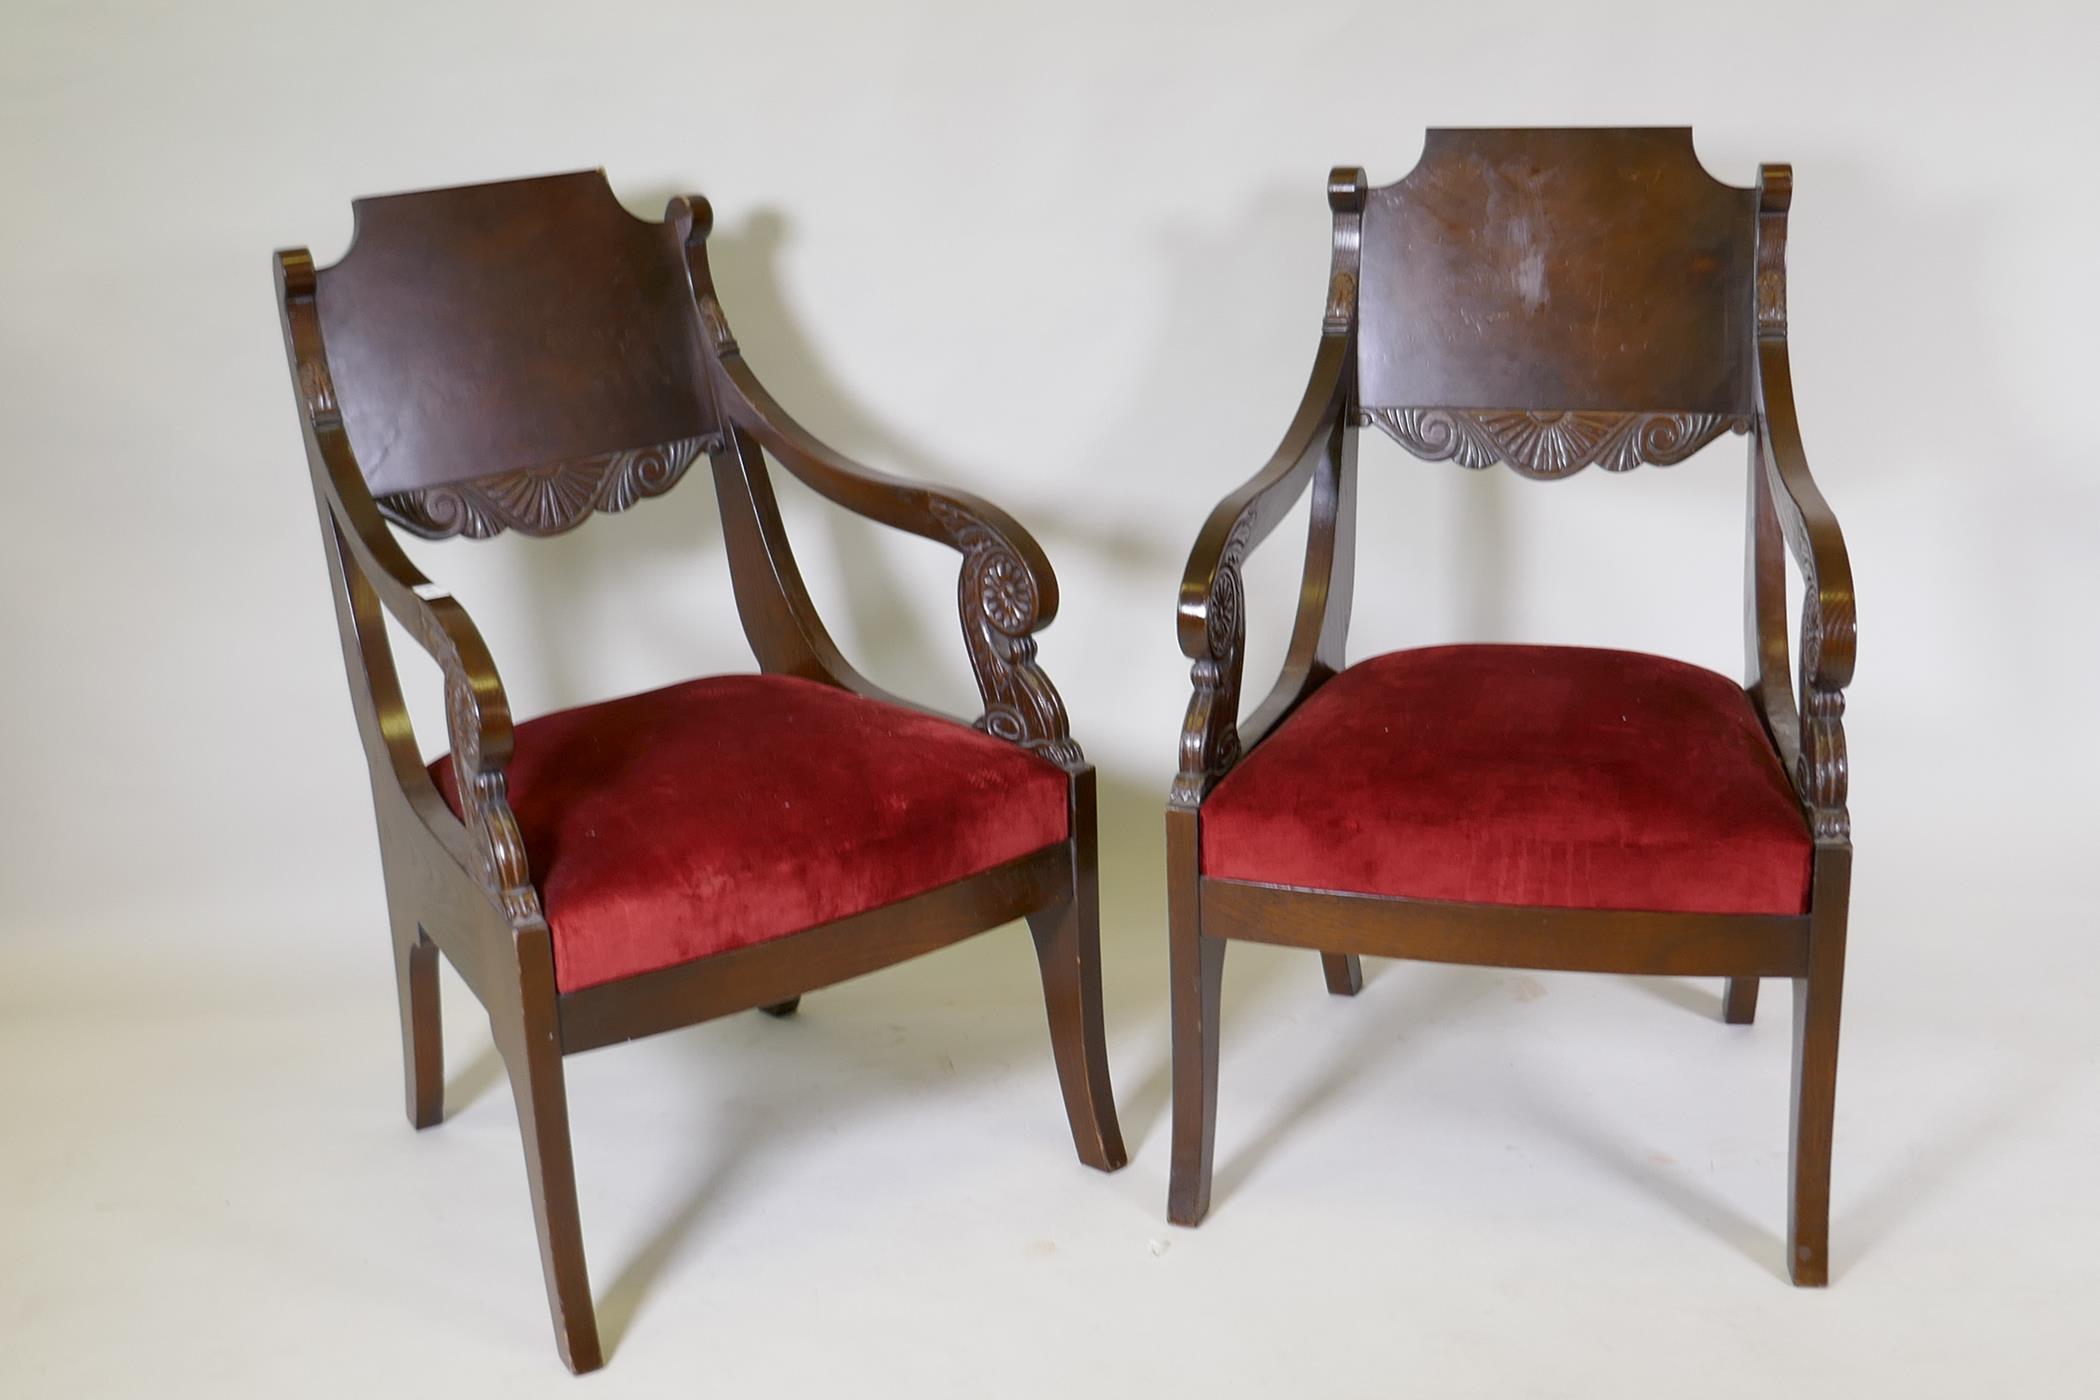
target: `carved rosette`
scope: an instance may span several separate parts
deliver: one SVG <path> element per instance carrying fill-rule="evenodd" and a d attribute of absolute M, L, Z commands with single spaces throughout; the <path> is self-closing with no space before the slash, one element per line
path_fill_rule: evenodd
<path fill-rule="evenodd" d="M 531 879 L 523 838 L 507 797 L 507 778 L 501 770 L 484 771 L 480 742 L 482 718 L 479 700 L 457 649 L 446 629 L 430 618 L 423 629 L 423 639 L 445 678 L 447 724 L 462 823 L 467 832 L 474 862 L 473 875 L 513 924 L 535 921 L 542 916 L 540 900 Z"/>
<path fill-rule="evenodd" d="M 1244 517 L 1228 537 L 1213 575 L 1205 613 L 1205 642 L 1207 654 L 1194 662 L 1191 671 L 1192 693 L 1181 734 L 1179 769 L 1170 794 L 1170 802 L 1191 807 L 1199 803 L 1239 758 L 1238 722 L 1246 620 L 1242 568 L 1249 545 L 1251 519 Z"/>
<path fill-rule="evenodd" d="M 1542 412 L 1523 410 L 1468 410 L 1433 408 L 1374 408 L 1363 411 L 1361 423 L 1378 427 L 1413 454 L 1425 460 L 1449 460 L 1478 471 L 1502 461 L 1523 475 L 1544 480 L 1565 477 L 1593 464 L 1618 473 L 1645 464 L 1668 465 L 1680 462 L 1727 431 L 1746 432 L 1751 421 L 1747 416 L 1701 413 Z"/>
<path fill-rule="evenodd" d="M 975 727 L 1062 765 L 1084 762 L 1082 751 L 1070 737 L 1068 719 L 1059 694 L 1035 660 L 1037 648 L 1033 635 L 1041 597 L 1032 572 L 999 532 L 963 508 L 948 501 L 933 500 L 930 511 L 963 557 L 958 586 L 958 604 L 965 640 L 985 709 Z"/>
<path fill-rule="evenodd" d="M 531 536 L 548 536 L 570 529 L 596 511 L 621 512 L 645 498 L 662 495 L 678 482 L 701 452 L 714 449 L 715 437 L 693 437 L 569 462 L 491 475 L 455 484 L 378 496 L 378 508 L 389 519 L 420 536 L 433 539 L 461 535 L 482 540 L 510 528 Z"/>

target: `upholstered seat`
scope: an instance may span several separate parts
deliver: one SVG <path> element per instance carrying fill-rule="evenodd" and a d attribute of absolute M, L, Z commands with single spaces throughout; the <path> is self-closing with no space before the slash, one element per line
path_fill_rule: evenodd
<path fill-rule="evenodd" d="M 540 717 L 517 725 L 508 789 L 552 933 L 557 984 L 564 993 L 750 945 L 899 901 L 1067 839 L 1069 782 L 1062 768 L 958 723 L 787 675 L 735 675 L 706 678 Z M 458 808 L 449 756 L 431 766 L 442 793 Z"/>
<path fill-rule="evenodd" d="M 1807 909 L 1814 844 L 1785 774 L 1744 689 L 1721 675 L 1665 658 L 1611 650 L 1469 644 L 1393 652 L 1353 665 L 1320 688 L 1221 782 L 1203 806 L 1202 873 L 1228 879 L 1420 899 L 1508 905 L 1711 913 L 1801 914 Z"/>

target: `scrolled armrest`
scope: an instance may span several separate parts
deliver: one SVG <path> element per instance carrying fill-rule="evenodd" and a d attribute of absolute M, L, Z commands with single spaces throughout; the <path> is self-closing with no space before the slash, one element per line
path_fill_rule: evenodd
<path fill-rule="evenodd" d="M 1196 806 L 1237 760 L 1242 749 L 1238 722 L 1246 622 L 1242 568 L 1246 558 L 1272 531 L 1305 490 L 1346 406 L 1347 334 L 1331 334 L 1324 336 L 1307 389 L 1282 443 L 1259 472 L 1217 504 L 1200 531 L 1184 573 L 1177 608 L 1177 632 L 1182 652 L 1192 660 L 1192 694 L 1181 734 L 1179 768 L 1169 799 L 1177 805 Z"/>
<path fill-rule="evenodd" d="M 1843 724 L 1844 690 L 1853 678 L 1857 639 L 1857 615 L 1849 557 L 1837 519 L 1811 476 L 1797 420 L 1784 340 L 1774 339 L 1760 344 L 1760 455 L 1782 535 L 1802 574 L 1804 589 L 1798 669 L 1798 754 L 1795 781 L 1818 841 L 1849 840 L 1849 768 Z"/>
<path fill-rule="evenodd" d="M 358 493 L 347 499 L 331 490 L 326 511 L 347 551 L 383 606 L 396 617 L 439 667 L 444 681 L 447 734 L 470 873 L 514 924 L 539 919 L 541 911 L 522 836 L 507 797 L 506 769 L 512 753 L 513 727 L 508 699 L 484 639 L 463 606 L 423 577 L 402 553 L 367 498 Z"/>
<path fill-rule="evenodd" d="M 474 859 L 472 872 L 513 923 L 538 919 L 541 911 L 520 829 L 508 801 L 506 768 L 511 755 L 513 732 L 508 701 L 481 636 L 463 608 L 448 595 L 425 596 L 419 639 L 444 674 L 448 735 L 461 817 Z"/>
<path fill-rule="evenodd" d="M 965 643 L 985 710 L 975 723 L 987 733 L 1069 766 L 1083 762 L 1059 694 L 1036 661 L 1035 633 L 1053 621 L 1058 607 L 1057 578 L 1039 543 L 1006 512 L 974 495 L 889 475 L 844 457 L 797 423 L 760 383 L 738 351 L 711 293 L 701 300 L 702 317 L 714 336 L 718 408 L 735 428 L 749 433 L 788 471 L 820 495 L 861 516 L 947 545 L 963 555 L 958 581 L 958 609 Z"/>

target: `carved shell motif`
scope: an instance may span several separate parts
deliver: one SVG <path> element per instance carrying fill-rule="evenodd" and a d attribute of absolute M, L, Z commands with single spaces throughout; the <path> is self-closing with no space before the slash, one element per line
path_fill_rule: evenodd
<path fill-rule="evenodd" d="M 511 528 L 532 536 L 548 536 L 571 528 L 596 511 L 617 512 L 671 489 L 703 450 L 711 450 L 714 438 L 696 437 L 579 460 L 482 477 L 470 481 L 380 496 L 376 503 L 387 518 L 418 535 L 434 539 L 458 535 L 486 539 Z"/>
<path fill-rule="evenodd" d="M 1475 471 L 1503 461 L 1525 476 L 1544 479 L 1564 477 L 1593 464 L 1617 473 L 1648 463 L 1666 465 L 1681 461 L 1726 431 L 1744 432 L 1750 423 L 1746 416 L 1700 413 L 1541 412 L 1522 410 L 1466 410 L 1431 408 L 1373 408 L 1363 413 L 1363 424 L 1377 426 L 1419 458 L 1452 461 Z"/>

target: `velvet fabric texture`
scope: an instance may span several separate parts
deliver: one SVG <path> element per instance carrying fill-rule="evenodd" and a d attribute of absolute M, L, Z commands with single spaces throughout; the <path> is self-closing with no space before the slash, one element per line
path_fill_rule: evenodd
<path fill-rule="evenodd" d="M 1656 656 L 1585 648 L 1473 645 L 1400 651 L 1369 659 L 1333 677 L 1221 781 L 1202 808 L 1201 857 L 1205 874 L 1235 880 L 1422 899 L 1518 906 L 1801 915 L 1808 907 L 1813 841 L 1780 762 L 1744 689 L 1719 674 Z"/>
<path fill-rule="evenodd" d="M 789 676 L 737 675 L 704 678 L 519 723 L 507 784 L 552 935 L 557 985 L 564 993 L 758 943 L 910 897 L 1064 840 L 1069 830 L 1067 775 L 1046 760 L 951 721 Z M 430 765 L 444 800 L 459 810 L 451 759 Z"/>

